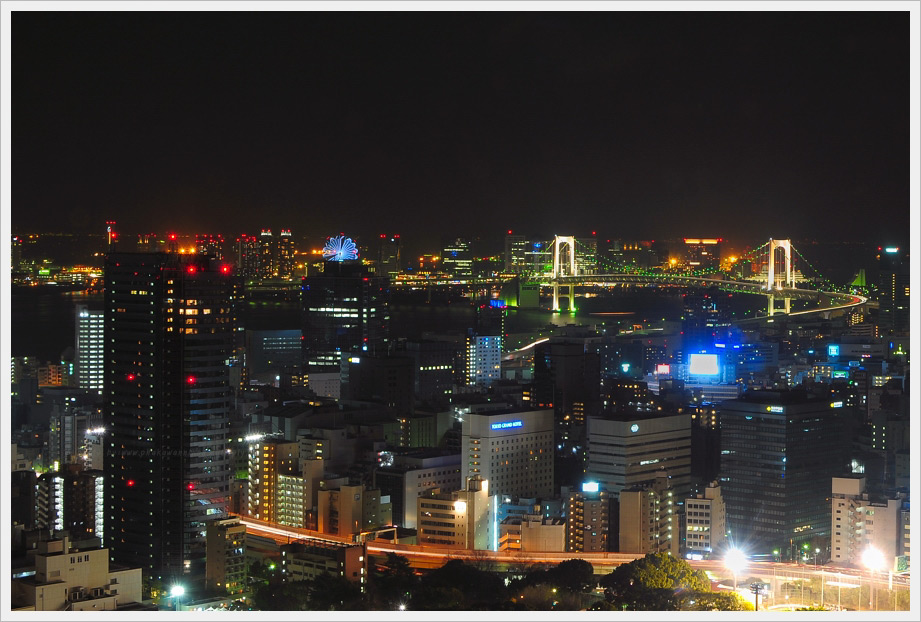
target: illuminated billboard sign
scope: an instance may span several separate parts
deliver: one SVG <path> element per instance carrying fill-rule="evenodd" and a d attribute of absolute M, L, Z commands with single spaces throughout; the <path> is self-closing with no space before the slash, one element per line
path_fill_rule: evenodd
<path fill-rule="evenodd" d="M 835 378 L 847 378 L 848 376 L 848 372 L 846 371 L 833 371 L 832 377 Z"/>
<path fill-rule="evenodd" d="M 599 482 L 584 482 L 582 486 L 582 492 L 599 492 Z"/>
<path fill-rule="evenodd" d="M 717 375 L 719 372 L 718 357 L 716 354 L 691 354 L 689 364 L 689 373 L 695 375 Z"/>
<path fill-rule="evenodd" d="M 767 406 L 766 411 L 767 409 L 767 412 L 783 414 L 784 412 L 784 407 L 782 406 Z"/>
<path fill-rule="evenodd" d="M 835 357 L 839 356 L 840 352 L 840 346 L 838 345 L 829 345 L 828 348 L 827 353 L 828 351 L 828 356 L 833 357 Z"/>
<path fill-rule="evenodd" d="M 658 364 L 656 367 L 656 374 L 666 375 L 670 374 L 670 364 Z"/>
<path fill-rule="evenodd" d="M 520 420 L 512 420 L 514 421 L 509 421 L 494 423 L 490 426 L 492 430 L 498 430 L 523 427 L 523 422 Z"/>

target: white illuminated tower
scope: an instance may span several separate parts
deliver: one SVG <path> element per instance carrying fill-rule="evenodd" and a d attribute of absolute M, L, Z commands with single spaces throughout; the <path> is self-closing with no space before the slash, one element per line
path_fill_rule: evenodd
<path fill-rule="evenodd" d="M 75 347 L 75 356 L 78 385 L 80 389 L 97 391 L 101 396 L 104 385 L 104 339 L 103 330 L 104 314 L 102 310 L 91 309 L 85 304 L 76 306 L 75 329 L 76 342 Z"/>

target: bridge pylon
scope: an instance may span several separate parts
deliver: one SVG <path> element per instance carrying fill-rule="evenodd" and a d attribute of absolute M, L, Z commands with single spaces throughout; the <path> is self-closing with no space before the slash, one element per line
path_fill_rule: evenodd
<path fill-rule="evenodd" d="M 775 297 L 779 296 L 783 298 L 784 304 L 784 311 L 788 316 L 791 311 L 791 296 L 779 293 L 786 289 L 795 289 L 795 273 L 793 267 L 793 260 L 792 245 L 790 239 L 778 240 L 771 238 L 769 242 L 768 259 L 768 278 L 767 282 L 768 298 L 768 316 L 773 316 L 775 312 Z M 775 251 L 780 248 L 784 254 L 784 270 L 779 274 L 776 270 L 776 258 Z"/>
<path fill-rule="evenodd" d="M 552 278 L 553 284 L 553 311 L 560 311 L 559 302 L 561 287 L 566 288 L 563 294 L 568 296 L 571 310 L 575 310 L 574 295 L 575 284 L 571 283 L 560 286 L 558 278 L 562 276 L 577 276 L 577 270 L 575 252 L 575 237 L 554 235 L 554 249 Z M 562 262 L 562 250 L 568 246 L 568 261 Z"/>

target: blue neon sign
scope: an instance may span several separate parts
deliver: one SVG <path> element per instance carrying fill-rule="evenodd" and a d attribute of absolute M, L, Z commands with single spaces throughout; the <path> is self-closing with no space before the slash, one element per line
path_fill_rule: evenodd
<path fill-rule="evenodd" d="M 513 428 L 518 428 L 523 427 L 523 422 L 520 420 L 515 420 L 511 421 L 508 421 L 496 423 L 492 423 L 490 427 L 493 430 L 497 430 Z"/>

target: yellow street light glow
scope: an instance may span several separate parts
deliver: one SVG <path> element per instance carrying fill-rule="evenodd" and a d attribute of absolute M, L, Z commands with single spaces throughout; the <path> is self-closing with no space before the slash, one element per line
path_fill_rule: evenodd
<path fill-rule="evenodd" d="M 878 549 L 871 546 L 864 551 L 861 558 L 863 564 L 868 570 L 877 571 L 883 568 L 885 564 L 885 560 L 882 552 Z"/>

